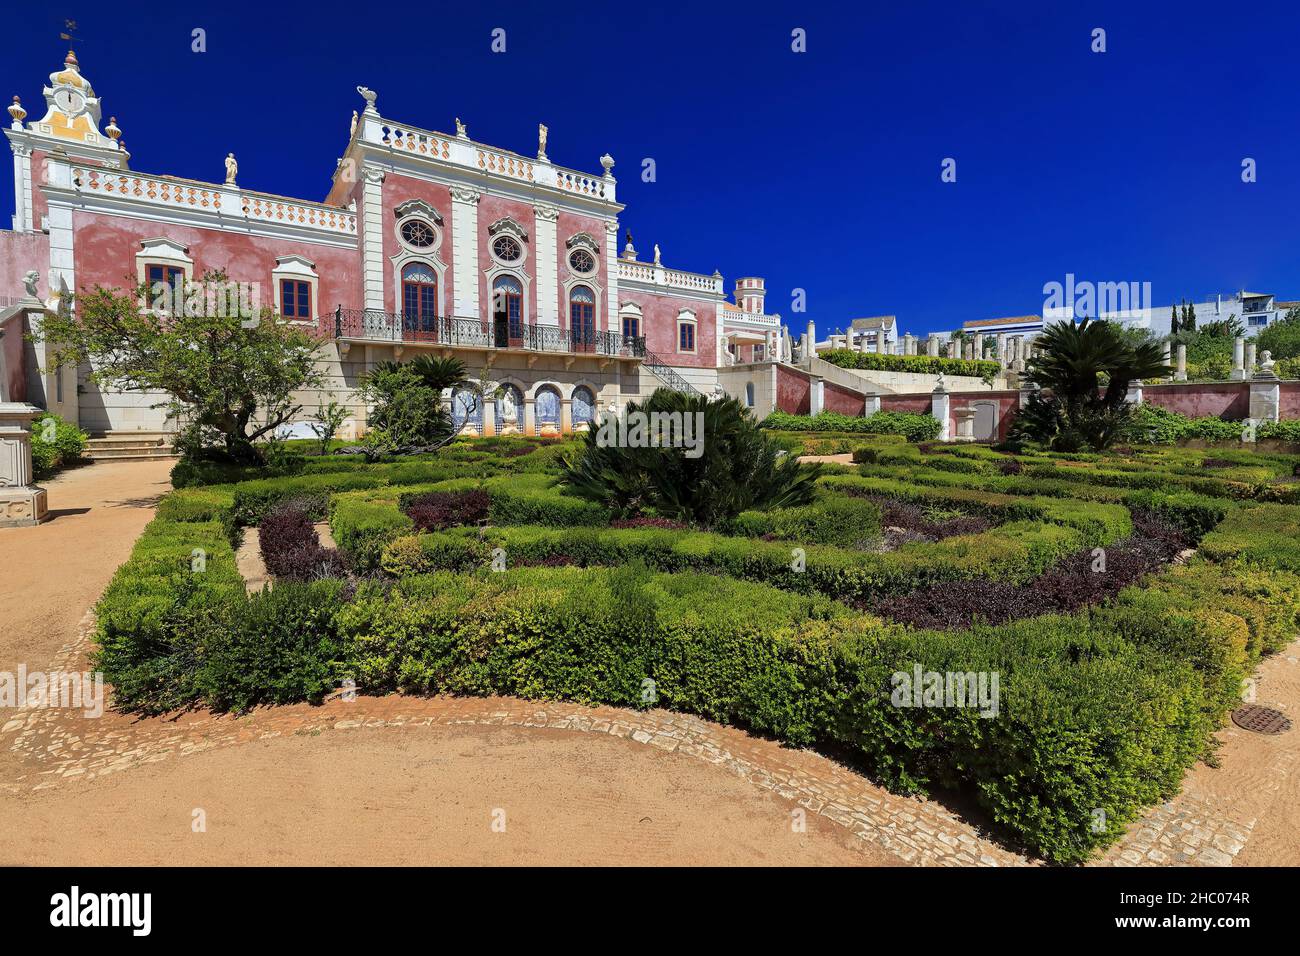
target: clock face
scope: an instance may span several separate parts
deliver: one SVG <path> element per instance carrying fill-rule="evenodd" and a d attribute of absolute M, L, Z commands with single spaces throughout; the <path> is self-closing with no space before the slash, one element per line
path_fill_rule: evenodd
<path fill-rule="evenodd" d="M 64 89 L 58 91 L 54 98 L 57 106 L 65 113 L 72 115 L 79 113 L 84 105 L 84 98 L 78 91 Z"/>

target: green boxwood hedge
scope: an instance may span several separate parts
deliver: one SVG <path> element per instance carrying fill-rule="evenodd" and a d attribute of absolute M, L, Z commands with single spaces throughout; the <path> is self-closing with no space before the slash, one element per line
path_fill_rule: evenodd
<path fill-rule="evenodd" d="M 956 359 L 921 356 L 882 355 L 846 349 L 835 349 L 819 353 L 817 357 L 831 364 L 848 369 L 878 370 L 896 372 L 909 372 L 922 374 L 976 377 L 991 383 L 1000 373 L 1002 367 L 995 361 Z"/>

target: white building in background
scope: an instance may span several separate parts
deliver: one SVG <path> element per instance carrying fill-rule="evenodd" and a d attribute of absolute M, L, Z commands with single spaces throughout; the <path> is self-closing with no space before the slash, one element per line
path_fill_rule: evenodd
<path fill-rule="evenodd" d="M 1198 329 L 1209 324 L 1234 318 L 1239 319 L 1248 337 L 1253 337 L 1269 325 L 1285 317 L 1288 311 L 1300 303 L 1295 301 L 1278 301 L 1273 294 L 1243 291 L 1227 295 L 1218 294 L 1192 304 Z M 1158 337 L 1168 336 L 1171 331 L 1171 320 L 1176 308 L 1181 316 L 1183 305 L 1170 304 L 1131 312 L 1102 313 L 1102 317 L 1118 322 L 1128 327 L 1146 329 Z"/>

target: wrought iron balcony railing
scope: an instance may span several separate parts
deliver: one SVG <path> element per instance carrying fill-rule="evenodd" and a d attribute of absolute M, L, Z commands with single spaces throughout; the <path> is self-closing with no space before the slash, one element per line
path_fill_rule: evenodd
<path fill-rule="evenodd" d="M 624 336 L 616 332 L 596 330 L 566 330 L 555 326 L 527 324 L 499 319 L 492 321 L 428 315 L 405 315 L 367 309 L 344 309 L 340 307 L 334 313 L 334 337 L 396 343 L 429 344 L 479 349 L 523 349 L 543 352 L 589 354 L 630 358 L 645 358 L 645 337 Z"/>

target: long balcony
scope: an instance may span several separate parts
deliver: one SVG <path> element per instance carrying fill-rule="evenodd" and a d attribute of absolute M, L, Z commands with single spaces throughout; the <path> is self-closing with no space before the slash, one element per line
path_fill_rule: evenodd
<path fill-rule="evenodd" d="M 592 355 L 634 360 L 646 358 L 645 337 L 622 336 L 618 332 L 569 330 L 553 326 L 426 315 L 403 315 L 376 310 L 339 308 L 332 317 L 334 338 L 343 341 L 377 342 L 459 349 L 489 350 L 502 349 L 575 355 Z"/>

